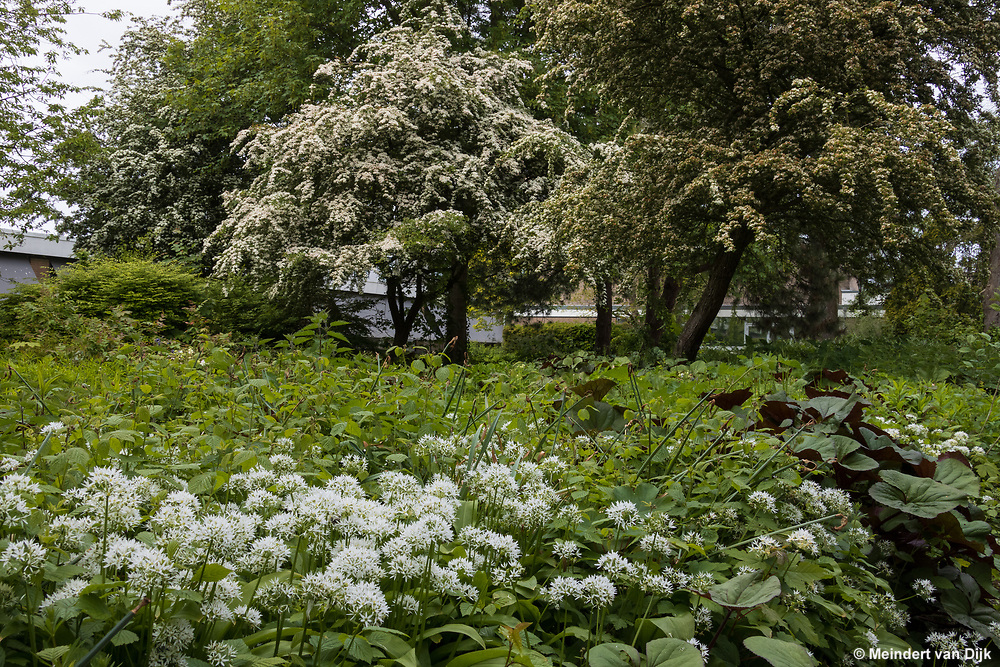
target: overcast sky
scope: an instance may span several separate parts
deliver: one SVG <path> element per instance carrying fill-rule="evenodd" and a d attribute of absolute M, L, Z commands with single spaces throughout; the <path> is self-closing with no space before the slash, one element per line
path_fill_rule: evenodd
<path fill-rule="evenodd" d="M 113 50 L 101 50 L 102 41 L 117 49 L 122 35 L 130 24 L 129 20 L 112 21 L 95 14 L 122 9 L 137 15 L 148 17 L 169 15 L 173 11 L 166 0 L 80 0 L 79 6 L 84 8 L 89 14 L 69 16 L 64 26 L 66 39 L 70 42 L 87 50 L 87 54 L 61 61 L 57 66 L 64 81 L 80 86 L 106 87 L 107 78 L 100 70 L 110 67 Z M 88 101 L 95 93 L 84 93 L 67 98 L 67 106 L 78 106 Z"/>

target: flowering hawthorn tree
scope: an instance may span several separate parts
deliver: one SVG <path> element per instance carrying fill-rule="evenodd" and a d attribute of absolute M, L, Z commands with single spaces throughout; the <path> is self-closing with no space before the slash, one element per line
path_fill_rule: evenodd
<path fill-rule="evenodd" d="M 447 296 L 448 338 L 456 338 L 453 359 L 464 356 L 467 337 L 467 310 L 470 281 L 488 280 L 475 261 L 476 254 L 497 252 L 505 243 L 504 222 L 513 209 L 547 196 L 557 183 L 559 174 L 582 153 L 578 143 L 551 123 L 535 120 L 524 106 L 516 86 L 531 67 L 525 62 L 476 49 L 461 51 L 458 47 L 469 42 L 467 29 L 451 8 L 437 5 L 379 35 L 356 50 L 348 60 L 326 63 L 317 73 L 332 89 L 328 99 L 307 105 L 278 124 L 254 128 L 237 139 L 237 149 L 257 175 L 248 188 L 228 193 L 228 216 L 206 243 L 206 250 L 215 255 L 215 270 L 222 274 L 242 274 L 276 289 L 299 289 L 301 282 L 318 277 L 335 286 L 377 269 L 387 283 L 396 344 L 405 342 L 419 310 L 439 296 Z"/>

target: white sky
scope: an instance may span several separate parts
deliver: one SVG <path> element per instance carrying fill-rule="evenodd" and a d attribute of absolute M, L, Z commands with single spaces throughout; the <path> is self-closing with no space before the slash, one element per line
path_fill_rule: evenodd
<path fill-rule="evenodd" d="M 63 80 L 81 87 L 91 86 L 104 88 L 108 78 L 99 70 L 109 68 L 114 50 L 101 50 L 102 41 L 116 49 L 123 34 L 130 24 L 128 17 L 118 21 L 112 21 L 95 14 L 121 9 L 136 15 L 147 17 L 169 15 L 173 11 L 166 0 L 80 0 L 79 6 L 87 10 L 87 14 L 70 16 L 64 25 L 65 37 L 69 42 L 86 49 L 89 53 L 60 61 L 57 66 Z M 79 106 L 93 98 L 94 92 L 85 92 L 78 95 L 68 96 L 65 101 L 69 107 Z"/>

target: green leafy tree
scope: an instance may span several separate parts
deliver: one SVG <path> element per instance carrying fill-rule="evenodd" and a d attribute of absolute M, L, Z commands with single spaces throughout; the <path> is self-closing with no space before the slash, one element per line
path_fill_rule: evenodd
<path fill-rule="evenodd" d="M 677 355 L 693 359 L 751 246 L 780 258 L 791 256 L 805 239 L 820 244 L 840 269 L 871 283 L 887 284 L 900 267 L 932 256 L 937 240 L 996 225 L 996 204 L 977 127 L 983 100 L 998 101 L 995 65 L 1000 49 L 996 2 L 915 2 L 893 5 L 867 0 L 783 0 L 762 3 L 725 0 L 666 2 L 542 0 L 537 9 L 543 44 L 562 53 L 573 75 L 598 85 L 604 96 L 641 119 L 637 133 L 621 142 L 625 158 L 602 169 L 620 172 L 617 180 L 609 176 L 604 207 L 574 210 L 573 225 L 625 246 L 622 253 L 636 255 L 653 242 L 660 250 L 656 257 L 678 276 L 705 273 L 704 288 L 674 348 Z M 628 233 L 621 220 L 630 220 L 641 233 Z"/>
<path fill-rule="evenodd" d="M 70 141 L 79 113 L 69 111 L 62 102 L 66 95 L 80 89 L 60 80 L 56 67 L 60 58 L 79 54 L 82 50 L 66 41 L 63 26 L 67 15 L 79 12 L 72 0 L 3 0 L 0 4 L 0 94 L 0 215 L 5 226 L 25 229 L 59 214 L 53 198 L 67 174 L 69 156 L 81 147 Z M 120 17 L 120 11 L 106 14 L 110 19 Z"/>
<path fill-rule="evenodd" d="M 230 195 L 227 218 L 206 243 L 219 274 L 244 274 L 281 291 L 364 278 L 375 267 L 387 282 L 396 342 L 405 342 L 419 309 L 444 294 L 447 314 L 447 338 L 454 339 L 453 358 L 463 359 L 467 342 L 470 284 L 489 279 L 475 260 L 478 253 L 498 253 L 504 248 L 506 217 L 520 205 L 546 197 L 567 164 L 579 159 L 580 147 L 568 134 L 532 117 L 521 101 L 517 83 L 531 69 L 528 63 L 475 49 L 461 51 L 470 34 L 450 6 L 432 5 L 400 26 L 375 36 L 345 61 L 333 61 L 319 69 L 332 91 L 326 100 L 306 106 L 274 126 L 262 126 L 246 136 L 240 152 L 257 175 L 248 188 Z"/>

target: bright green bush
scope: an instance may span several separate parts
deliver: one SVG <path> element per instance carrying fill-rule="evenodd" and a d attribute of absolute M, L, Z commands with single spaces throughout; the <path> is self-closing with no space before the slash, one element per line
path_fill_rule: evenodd
<path fill-rule="evenodd" d="M 54 290 L 63 298 L 73 303 L 81 314 L 101 318 L 108 316 L 116 308 L 125 308 L 136 321 L 149 323 L 162 322 L 165 333 L 170 334 L 184 329 L 189 318 L 187 310 L 200 301 L 204 287 L 204 280 L 187 267 L 172 261 L 157 261 L 151 258 L 135 257 L 97 257 L 73 264 L 61 270 L 50 282 Z"/>

